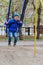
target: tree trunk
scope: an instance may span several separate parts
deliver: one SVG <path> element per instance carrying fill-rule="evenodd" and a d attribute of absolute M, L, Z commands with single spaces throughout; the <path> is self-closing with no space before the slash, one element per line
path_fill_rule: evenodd
<path fill-rule="evenodd" d="M 34 0 L 33 1 L 32 3 L 35 11 L 36 6 L 37 5 L 37 14 L 38 14 L 38 20 L 37 20 L 37 39 L 39 39 L 39 36 L 40 36 L 40 29 L 39 29 L 40 28 L 40 15 L 41 15 L 41 1 L 38 9 L 38 5 L 37 5 L 38 3 L 36 3 L 34 4 Z M 38 1 L 38 0 L 36 2 Z M 35 4 L 37 4 L 35 5 Z"/>
<path fill-rule="evenodd" d="M 39 39 L 40 33 L 40 21 L 41 9 L 41 2 L 40 5 L 38 9 L 38 17 L 37 28 L 37 39 Z"/>

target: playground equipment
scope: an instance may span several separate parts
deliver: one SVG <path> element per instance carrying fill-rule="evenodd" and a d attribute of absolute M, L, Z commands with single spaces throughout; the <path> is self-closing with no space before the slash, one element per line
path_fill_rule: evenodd
<path fill-rule="evenodd" d="M 22 12 L 20 18 L 21 21 L 23 22 L 25 11 L 28 1 L 29 0 L 24 0 L 24 2 Z M 7 22 L 9 19 L 10 13 L 10 9 L 12 1 L 13 0 L 10 0 L 9 3 L 8 11 Z M 7 24 L 6 26 L 6 37 L 7 35 Z"/>
<path fill-rule="evenodd" d="M 8 13 L 7 16 L 8 14 L 7 18 L 7 22 L 9 19 L 10 13 L 10 9 L 12 0 L 9 1 Z"/>
<path fill-rule="evenodd" d="M 12 0 L 9 0 L 9 4 L 8 11 L 7 18 L 7 22 L 9 19 L 10 13 L 10 9 Z M 8 25 L 6 25 L 6 37 L 7 35 L 7 29 Z"/>
<path fill-rule="evenodd" d="M 37 28 L 36 24 L 37 26 L 38 15 L 37 10 L 38 12 L 38 2 L 40 2 L 43 8 L 43 0 L 35 0 L 35 10 L 34 21 L 34 55 L 36 55 L 36 26 Z M 39 24 L 38 23 L 38 25 L 39 25 Z"/>
<path fill-rule="evenodd" d="M 36 55 L 36 28 L 38 16 L 37 12 L 38 6 L 38 2 L 37 4 L 38 0 L 35 0 L 35 10 L 34 23 L 34 55 Z M 21 15 L 20 18 L 21 21 L 23 21 L 26 8 L 29 1 L 30 0 L 24 0 L 24 2 Z M 9 1 L 9 6 L 8 11 L 7 22 L 9 19 L 10 13 L 10 9 L 12 0 Z M 40 1 L 43 7 L 43 3 L 42 0 L 40 0 Z M 7 28 L 6 29 L 7 31 Z"/>
<path fill-rule="evenodd" d="M 24 0 L 24 2 L 21 15 L 20 18 L 21 21 L 23 21 L 26 8 L 27 4 L 29 0 Z M 36 17 L 35 15 L 35 20 L 34 29 L 35 33 L 34 31 L 34 55 L 36 55 L 36 25 L 37 19 L 36 21 Z M 9 6 L 8 11 L 7 22 L 9 19 L 10 13 L 10 9 L 12 0 L 9 1 Z M 35 11 L 37 12 L 37 5 Z M 6 34 L 7 32 L 7 27 L 6 29 Z M 37 1 L 38 0 L 36 0 L 36 1 Z"/>
<path fill-rule="evenodd" d="M 27 4 L 29 0 L 24 0 L 24 2 L 21 15 L 20 20 L 23 21 L 26 8 Z"/>
<path fill-rule="evenodd" d="M 38 1 L 39 0 L 35 0 L 35 10 L 34 21 L 34 55 L 36 55 L 36 28 L 38 16 L 37 11 L 38 7 L 38 3 L 37 5 Z"/>
<path fill-rule="evenodd" d="M 23 21 L 25 12 L 27 5 L 27 4 L 29 0 L 24 0 L 22 11 L 20 18 L 20 21 L 24 22 Z M 23 37 L 22 36 L 21 28 L 19 28 L 20 32 L 19 33 L 19 37 L 21 41 Z"/>

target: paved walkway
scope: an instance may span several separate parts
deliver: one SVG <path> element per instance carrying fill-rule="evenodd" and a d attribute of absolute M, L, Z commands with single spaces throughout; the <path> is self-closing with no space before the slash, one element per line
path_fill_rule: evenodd
<path fill-rule="evenodd" d="M 28 41 L 19 41 L 17 44 L 14 48 L 13 46 L 10 47 L 10 46 L 7 45 L 7 42 L 0 42 L 0 65 L 43 65 L 43 47 L 42 46 L 37 46 L 37 53 L 36 53 L 36 56 L 34 56 L 34 47 L 33 46 L 31 46 L 31 43 L 33 45 L 33 42 L 32 41 L 29 41 L 29 42 Z M 38 45 L 42 44 L 42 41 L 39 42 L 37 41 L 38 42 Z M 14 44 L 12 43 L 12 45 Z M 23 44 L 21 45 L 21 44 Z M 28 42 L 28 43 L 27 43 Z M 39 43 L 40 43 L 40 44 Z M 27 44 L 27 45 L 26 45 Z M 27 45 L 28 45 L 28 46 Z M 30 46 L 29 46 L 30 45 Z"/>
<path fill-rule="evenodd" d="M 34 45 L 34 41 L 18 41 L 16 45 Z M 8 42 L 6 41 L 0 41 L 0 46 L 8 46 Z M 42 41 L 38 40 L 36 41 L 36 45 L 43 45 L 43 41 L 41 40 Z M 11 42 L 11 45 L 13 45 L 13 42 Z"/>

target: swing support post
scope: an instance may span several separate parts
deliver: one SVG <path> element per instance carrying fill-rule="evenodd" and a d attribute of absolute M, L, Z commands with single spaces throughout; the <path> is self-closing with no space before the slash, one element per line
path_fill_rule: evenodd
<path fill-rule="evenodd" d="M 38 9 L 39 3 L 38 5 L 39 1 L 40 0 L 35 0 L 35 10 L 34 21 L 34 54 L 36 57 L 36 30 L 38 18 L 38 11 L 37 13 Z"/>
<path fill-rule="evenodd" d="M 7 20 L 6 18 L 7 22 L 8 22 L 10 14 L 10 9 L 12 0 L 9 0 L 9 4 L 7 16 Z M 6 24 L 6 38 L 8 36 L 7 33 L 7 28 L 8 26 Z"/>

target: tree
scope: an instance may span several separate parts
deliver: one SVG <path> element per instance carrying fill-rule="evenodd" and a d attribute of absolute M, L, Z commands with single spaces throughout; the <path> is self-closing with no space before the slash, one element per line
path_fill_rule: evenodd
<path fill-rule="evenodd" d="M 36 22 L 37 32 L 37 39 L 39 39 L 40 33 L 40 28 L 39 30 L 40 26 L 40 21 L 41 9 L 41 2 L 38 0 L 34 1 L 36 2 L 32 1 L 34 2 L 32 3 L 34 8 L 36 18 Z"/>
<path fill-rule="evenodd" d="M 40 22 L 41 18 L 40 20 L 41 10 L 41 1 L 38 9 L 38 16 L 37 27 L 37 39 L 39 39 L 40 33 Z"/>

